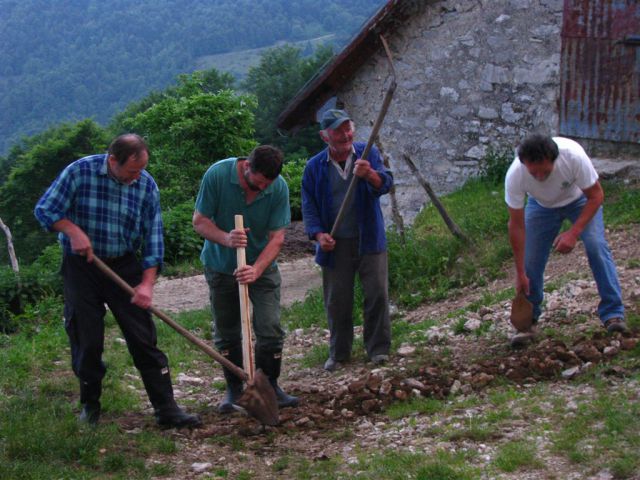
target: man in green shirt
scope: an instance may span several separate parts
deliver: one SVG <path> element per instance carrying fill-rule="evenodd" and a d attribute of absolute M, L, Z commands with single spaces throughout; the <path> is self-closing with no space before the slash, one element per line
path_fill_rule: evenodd
<path fill-rule="evenodd" d="M 280 293 L 281 277 L 275 260 L 284 242 L 285 228 L 290 222 L 289 194 L 287 184 L 281 176 L 283 156 L 279 149 L 266 145 L 255 148 L 247 158 L 231 158 L 219 161 L 210 167 L 203 177 L 196 203 L 193 221 L 194 230 L 205 239 L 201 257 L 210 291 L 210 298 L 214 321 L 214 340 L 216 348 L 233 363 L 242 367 L 242 340 L 238 283 L 249 285 L 249 294 L 253 307 L 253 326 L 256 339 L 255 354 L 256 368 L 261 369 L 269 379 L 275 391 L 279 407 L 297 406 L 298 398 L 285 393 L 277 384 L 281 368 L 283 342 L 285 334 L 280 324 Z M 227 384 L 226 394 L 218 409 L 220 413 L 231 413 L 242 392 L 242 381 L 224 367 L 224 373 Z M 240 246 L 246 249 L 247 265 L 237 269 L 236 250 Z M 244 229 L 235 229 L 234 217 L 239 214 L 244 217 Z"/>

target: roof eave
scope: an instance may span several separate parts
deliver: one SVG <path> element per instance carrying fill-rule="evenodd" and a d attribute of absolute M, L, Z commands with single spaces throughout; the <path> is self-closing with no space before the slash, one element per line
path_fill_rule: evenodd
<path fill-rule="evenodd" d="M 395 28 L 398 18 L 392 14 L 398 11 L 398 7 L 416 3 L 408 0 L 389 0 L 371 18 L 340 53 L 325 65 L 294 97 L 277 119 L 277 126 L 281 129 L 289 131 L 293 133 L 303 126 L 315 121 L 315 114 L 320 107 L 339 90 L 372 55 L 381 47 L 380 36 Z M 400 20 L 404 20 L 411 10 L 404 8 L 405 16 L 400 12 Z"/>

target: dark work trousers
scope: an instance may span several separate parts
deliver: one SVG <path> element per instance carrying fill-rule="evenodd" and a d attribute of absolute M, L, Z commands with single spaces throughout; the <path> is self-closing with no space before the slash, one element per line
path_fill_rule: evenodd
<path fill-rule="evenodd" d="M 334 250 L 335 267 L 322 267 L 324 303 L 330 332 L 330 357 L 337 361 L 345 361 L 350 358 L 353 341 L 353 314 L 355 275 L 359 276 L 364 295 L 363 328 L 363 339 L 368 358 L 381 354 L 388 354 L 391 342 L 388 289 L 387 252 L 373 254 L 359 255 L 359 239 L 337 239 Z"/>
<path fill-rule="evenodd" d="M 253 327 L 256 343 L 256 350 L 262 350 L 270 352 L 281 351 L 284 343 L 285 333 L 280 324 L 280 295 L 281 277 L 277 265 L 272 265 L 266 269 L 260 277 L 253 283 L 249 285 L 249 295 L 253 312 Z M 234 276 L 214 271 L 209 268 L 205 268 L 205 276 L 209 285 L 211 306 L 213 315 L 214 344 L 219 351 L 241 347 L 242 342 L 239 285 Z"/>
<path fill-rule="evenodd" d="M 135 365 L 141 372 L 167 368 L 168 362 L 166 355 L 157 348 L 157 333 L 150 312 L 131 303 L 131 297 L 111 280 L 103 274 L 83 256 L 73 255 L 65 255 L 62 264 L 65 304 L 64 308 L 65 328 L 70 341 L 73 371 L 82 383 L 89 384 L 100 383 L 107 370 L 101 358 L 104 348 L 104 329 L 105 303 L 109 306 L 123 334 Z M 105 263 L 128 283 L 134 287 L 138 285 L 142 278 L 142 268 L 134 255 L 130 254 L 113 260 L 103 259 Z"/>

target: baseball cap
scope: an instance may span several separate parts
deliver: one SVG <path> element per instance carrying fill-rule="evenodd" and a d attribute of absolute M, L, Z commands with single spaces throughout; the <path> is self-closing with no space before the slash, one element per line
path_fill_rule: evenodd
<path fill-rule="evenodd" d="M 320 125 L 322 130 L 328 129 L 334 129 L 341 125 L 343 122 L 351 120 L 349 116 L 346 111 L 342 110 L 334 109 L 330 109 L 325 111 L 321 118 Z"/>

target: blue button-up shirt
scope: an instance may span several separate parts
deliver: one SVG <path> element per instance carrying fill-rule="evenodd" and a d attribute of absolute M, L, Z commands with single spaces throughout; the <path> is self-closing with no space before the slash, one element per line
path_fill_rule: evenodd
<path fill-rule="evenodd" d="M 108 175 L 106 153 L 81 158 L 66 167 L 45 192 L 36 205 L 34 212 L 36 218 L 45 229 L 52 231 L 53 224 L 62 219 L 68 219 L 82 229 L 91 240 L 93 249 L 96 255 L 103 258 L 116 257 L 142 249 L 142 265 L 143 269 L 162 265 L 164 251 L 162 222 L 158 187 L 149 173 L 143 170 L 140 177 L 129 185 L 122 184 Z M 72 253 L 70 239 L 61 232 L 59 238 L 65 254 Z"/>

